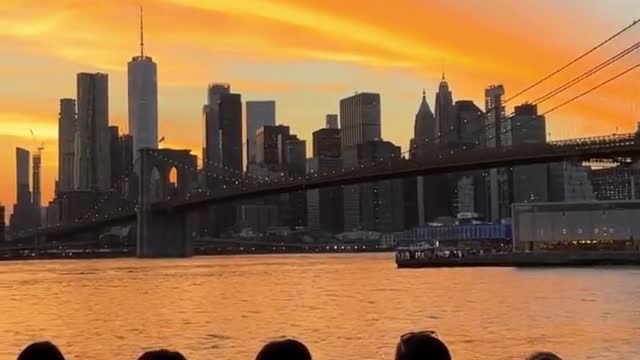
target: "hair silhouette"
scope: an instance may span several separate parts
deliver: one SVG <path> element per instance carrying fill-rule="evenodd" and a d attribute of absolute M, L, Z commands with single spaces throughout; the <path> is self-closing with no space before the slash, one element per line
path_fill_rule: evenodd
<path fill-rule="evenodd" d="M 164 349 L 156 350 L 146 352 L 141 355 L 137 360 L 186 360 L 186 358 L 180 353 L 176 351 L 172 351 Z"/>
<path fill-rule="evenodd" d="M 302 343 L 296 340 L 290 339 L 281 340 L 273 341 L 265 345 L 256 356 L 256 360 L 311 360 L 312 358 L 311 354 L 306 346 Z"/>
<path fill-rule="evenodd" d="M 527 360 L 562 360 L 560 357 L 553 353 L 549 352 L 536 352 L 528 357 Z"/>
<path fill-rule="evenodd" d="M 397 346 L 395 360 L 451 360 L 450 352 L 445 344 L 435 336 L 435 333 L 428 331 L 423 332 L 407 333 L 402 336 Z"/>
<path fill-rule="evenodd" d="M 17 360 L 65 360 L 63 355 L 56 345 L 50 342 L 46 341 L 44 342 L 36 342 L 29 345 L 19 354 Z"/>

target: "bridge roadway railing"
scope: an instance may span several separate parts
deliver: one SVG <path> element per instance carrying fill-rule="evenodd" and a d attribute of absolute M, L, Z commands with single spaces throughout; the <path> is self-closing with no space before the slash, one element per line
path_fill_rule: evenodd
<path fill-rule="evenodd" d="M 270 178 L 239 183 L 213 193 L 206 191 L 191 193 L 185 198 L 157 203 L 152 206 L 152 211 L 186 211 L 225 202 L 291 192 L 363 183 L 398 178 L 509 166 L 562 161 L 567 159 L 586 160 L 594 158 L 608 158 L 640 156 L 640 142 L 636 133 L 564 141 L 541 144 L 520 145 L 512 147 L 466 150 L 433 151 L 420 157 L 409 159 L 390 158 L 329 174 L 313 173 L 298 177 L 290 177 Z M 18 241 L 37 236 L 60 235 L 78 233 L 137 221 L 135 209 L 124 208 L 109 215 L 97 215 L 81 222 L 38 229 L 21 237 Z"/>
<path fill-rule="evenodd" d="M 191 209 L 216 203 L 297 191 L 302 191 L 320 188 L 349 185 L 396 178 L 518 165 L 553 162 L 569 159 L 586 160 L 593 158 L 611 158 L 640 156 L 640 143 L 636 134 L 619 134 L 621 135 L 581 139 L 559 143 L 529 144 L 507 147 L 460 151 L 433 151 L 425 155 L 411 159 L 390 158 L 371 164 L 362 164 L 358 167 L 321 176 L 317 173 L 299 177 L 268 179 L 254 185 L 242 185 L 223 189 L 214 194 L 191 194 L 187 199 L 178 199 L 155 206 L 158 211 L 170 209 L 174 211 Z"/>

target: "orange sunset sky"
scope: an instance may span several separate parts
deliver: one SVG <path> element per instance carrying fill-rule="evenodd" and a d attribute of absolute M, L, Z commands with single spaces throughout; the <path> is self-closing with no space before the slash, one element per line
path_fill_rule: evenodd
<path fill-rule="evenodd" d="M 144 5 L 146 53 L 158 63 L 160 135 L 166 137 L 164 146 L 190 148 L 200 154 L 202 134 L 201 110 L 208 82 L 227 82 L 247 100 L 276 99 L 278 123 L 291 125 L 293 131 L 310 143 L 311 131 L 323 126 L 325 113 L 337 113 L 339 100 L 358 91 L 375 91 L 382 95 L 383 136 L 406 149 L 413 127 L 413 119 L 425 87 L 431 107 L 441 73 L 444 69 L 455 99 L 473 99 L 483 108 L 483 88 L 492 83 L 504 83 L 508 97 L 640 17 L 640 2 L 634 0 L 303 0 L 1 0 L 0 13 L 0 203 L 11 206 L 15 200 L 15 147 L 36 148 L 29 131 L 30 127 L 46 148 L 43 154 L 43 201 L 51 200 L 57 171 L 57 117 L 59 97 L 75 97 L 75 73 L 104 71 L 110 75 L 110 122 L 126 130 L 126 64 L 138 51 L 138 5 Z M 548 130 L 555 139 L 634 130 L 640 117 L 640 72 L 635 72 L 548 117 Z M 640 25 L 614 42 L 552 81 L 510 103 L 508 107 L 532 99 L 640 39 Z M 542 106 L 543 111 L 639 61 L 640 53 L 630 56 L 585 83 Z"/>

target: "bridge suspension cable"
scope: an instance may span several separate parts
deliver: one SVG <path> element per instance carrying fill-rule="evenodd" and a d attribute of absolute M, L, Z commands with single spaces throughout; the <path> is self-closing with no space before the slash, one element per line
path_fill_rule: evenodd
<path fill-rule="evenodd" d="M 569 89 L 575 85 L 598 73 L 599 72 L 634 52 L 640 49 L 640 41 L 639 41 L 600 64 L 577 77 L 567 82 L 555 90 L 539 97 L 532 102 L 535 104 L 540 104 L 545 102 L 551 98 Z"/>
<path fill-rule="evenodd" d="M 550 73 L 519 92 L 515 95 L 508 98 L 501 103 L 483 111 L 472 121 L 476 121 L 486 117 L 492 112 L 518 97 L 531 90 L 593 53 L 640 23 L 640 18 L 631 24 L 620 30 L 604 41 L 598 44 L 575 58 L 567 64 Z M 544 98 L 535 99 L 545 102 L 605 68 L 634 52 L 640 47 L 634 44 L 616 55 L 610 58 L 577 77 L 547 93 Z M 432 139 L 428 139 L 431 143 L 435 143 L 442 138 L 450 135 L 454 133 L 455 129 L 448 129 L 446 132 L 438 134 Z M 496 126 L 495 122 L 486 123 L 484 127 L 473 132 L 473 134 L 482 131 L 486 132 Z M 514 114 L 512 113 L 503 120 L 509 119 Z M 409 149 L 402 154 L 409 153 Z M 568 86 L 564 89 L 563 90 L 563 86 Z"/>
<path fill-rule="evenodd" d="M 563 66 L 562 66 L 531 85 L 518 92 L 514 95 L 508 98 L 504 101 L 505 103 L 510 101 L 518 97 L 540 85 L 573 65 L 586 57 L 604 46 L 614 40 L 634 27 L 640 23 L 640 19 L 636 19 L 630 24 L 595 46 L 586 51 Z"/>

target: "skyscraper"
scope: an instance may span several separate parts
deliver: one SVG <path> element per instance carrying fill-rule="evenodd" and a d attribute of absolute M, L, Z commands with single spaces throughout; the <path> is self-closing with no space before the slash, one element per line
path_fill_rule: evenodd
<path fill-rule="evenodd" d="M 16 148 L 16 202 L 13 207 L 13 212 L 10 219 L 10 224 L 12 231 L 17 231 L 30 229 L 38 225 L 36 222 L 40 215 L 34 209 L 32 202 L 29 180 L 30 152 L 21 148 Z"/>
<path fill-rule="evenodd" d="M 129 158 L 125 163 L 121 155 L 122 151 L 120 141 L 119 128 L 116 126 L 109 126 L 110 144 L 110 151 L 111 183 L 113 187 L 121 183 L 121 178 L 125 175 L 125 170 L 131 162 Z"/>
<path fill-rule="evenodd" d="M 5 236 L 6 222 L 5 218 L 6 214 L 5 212 L 5 208 L 1 203 L 0 206 L 0 242 L 4 242 L 5 240 Z"/>
<path fill-rule="evenodd" d="M 246 127 L 247 161 L 247 165 L 256 163 L 256 133 L 262 126 L 275 126 L 276 122 L 276 105 L 275 101 L 246 101 Z"/>
<path fill-rule="evenodd" d="M 356 95 L 340 100 L 340 114 L 342 134 L 342 147 L 343 149 L 370 141 L 381 139 L 381 112 L 380 95 L 375 93 L 360 93 Z"/>
<path fill-rule="evenodd" d="M 39 148 L 38 151 L 33 155 L 32 182 L 32 204 L 35 209 L 39 213 L 41 206 L 41 153 Z"/>
<path fill-rule="evenodd" d="M 280 136 L 281 145 L 284 151 L 283 156 L 283 168 L 287 175 L 291 177 L 298 177 L 303 176 L 306 172 L 306 141 L 300 139 L 294 134 L 287 137 Z M 307 202 L 306 192 L 300 191 L 298 192 L 289 193 L 281 195 L 284 210 L 282 216 L 284 225 L 288 226 L 292 228 L 299 227 L 303 227 L 307 225 Z"/>
<path fill-rule="evenodd" d="M 517 203 L 542 202 L 547 202 L 549 197 L 548 180 L 548 166 L 545 164 L 535 164 L 533 165 L 526 165 L 514 166 L 512 172 L 513 188 L 513 201 Z M 545 117 L 538 114 L 537 105 L 531 104 L 524 104 L 515 107 L 515 115 L 511 120 L 513 125 L 511 133 L 511 139 L 513 145 L 542 144 L 546 142 L 546 124 Z"/>
<path fill-rule="evenodd" d="M 503 102 L 503 98 L 505 91 L 503 85 L 491 85 L 485 91 L 485 128 L 487 132 L 485 139 L 487 148 L 498 148 L 507 144 L 505 134 L 507 125 L 505 119 L 505 108 Z M 494 168 L 489 170 L 486 192 L 487 196 L 485 216 L 487 220 L 498 221 L 509 216 L 511 199 L 509 187 L 509 181 L 510 175 L 508 170 L 504 168 Z"/>
<path fill-rule="evenodd" d="M 213 171 L 213 168 L 220 165 L 221 160 L 220 155 L 221 150 L 220 145 L 220 136 L 219 132 L 220 128 L 219 109 L 219 105 L 220 99 L 223 94 L 229 94 L 231 89 L 229 84 L 209 84 L 207 93 L 208 103 L 203 107 L 204 127 L 204 167 L 209 172 Z"/>
<path fill-rule="evenodd" d="M 339 128 L 338 115 L 336 114 L 327 114 L 326 117 L 325 123 L 325 127 L 331 129 L 335 129 Z"/>
<path fill-rule="evenodd" d="M 371 141 L 381 140 L 381 112 L 380 95 L 373 93 L 360 93 L 341 100 L 340 105 L 341 135 L 341 142 L 344 167 L 348 168 L 360 165 L 361 158 L 358 145 Z M 344 201 L 344 226 L 346 231 L 364 228 L 361 210 L 361 194 L 365 185 L 351 185 L 344 187 L 343 197 Z"/>
<path fill-rule="evenodd" d="M 423 91 L 422 101 L 416 114 L 414 122 L 414 133 L 410 147 L 411 147 L 410 152 L 411 156 L 417 156 L 426 152 L 430 148 L 431 148 L 435 138 L 436 130 L 436 119 L 426 99 L 426 91 Z"/>
<path fill-rule="evenodd" d="M 276 126 L 264 126 L 257 131 L 256 136 L 256 145 L 257 153 L 256 160 L 258 164 L 272 171 L 278 171 L 282 170 L 282 162 L 283 157 L 282 153 L 283 149 L 281 144 L 281 140 L 290 137 L 290 127 L 283 125 L 278 125 Z"/>
<path fill-rule="evenodd" d="M 344 231 L 344 214 L 343 210 L 344 206 L 343 193 L 340 187 L 317 189 L 307 191 L 306 199 L 307 201 L 307 223 L 311 231 L 322 231 L 337 234 Z M 342 168 L 342 158 L 314 157 L 307 160 L 307 173 L 311 174 L 316 173 L 321 175 L 327 172 L 340 171 Z"/>
<path fill-rule="evenodd" d="M 58 121 L 58 152 L 59 156 L 58 165 L 58 190 L 65 192 L 74 190 L 74 161 L 75 163 L 74 141 L 76 129 L 76 103 L 75 99 L 60 99 L 60 109 Z"/>
<path fill-rule="evenodd" d="M 240 94 L 228 93 L 230 94 L 221 94 L 219 102 L 219 125 L 220 155 L 221 163 L 224 168 L 231 169 L 241 173 L 243 169 L 242 123 L 242 103 Z"/>
<path fill-rule="evenodd" d="M 77 129 L 75 143 L 75 188 L 82 190 L 99 190 L 104 191 L 109 190 L 111 181 L 110 170 L 109 132 L 108 125 L 108 75 L 100 73 L 92 74 L 80 72 L 77 76 Z"/>
<path fill-rule="evenodd" d="M 140 18 L 140 55 L 132 58 L 128 65 L 128 114 L 129 132 L 133 137 L 134 157 L 133 162 L 138 155 L 139 148 L 157 148 L 158 144 L 158 97 L 157 74 L 157 67 L 152 58 L 144 55 L 144 43 L 142 9 L 141 11 Z"/>
<path fill-rule="evenodd" d="M 405 182 L 401 179 L 395 179 L 372 182 L 360 185 L 360 229 L 367 231 L 373 231 L 385 233 L 400 231 L 404 230 L 404 191 L 403 186 Z M 366 164 L 377 161 L 382 158 L 399 158 L 402 150 L 391 142 L 378 140 L 366 142 L 357 146 L 358 158 L 361 163 Z"/>
<path fill-rule="evenodd" d="M 341 155 L 341 129 L 337 128 L 325 128 L 314 131 L 312 135 L 313 143 L 312 145 L 313 149 L 313 157 L 339 158 Z"/>
<path fill-rule="evenodd" d="M 447 82 L 443 74 L 435 100 L 435 131 L 436 133 L 435 144 L 448 144 L 454 140 L 457 129 L 456 124 L 454 119 L 453 98 Z"/>
<path fill-rule="evenodd" d="M 31 197 L 29 177 L 30 153 L 28 150 L 21 148 L 16 148 L 16 192 L 17 205 L 24 205 L 31 204 L 32 200 Z"/>

